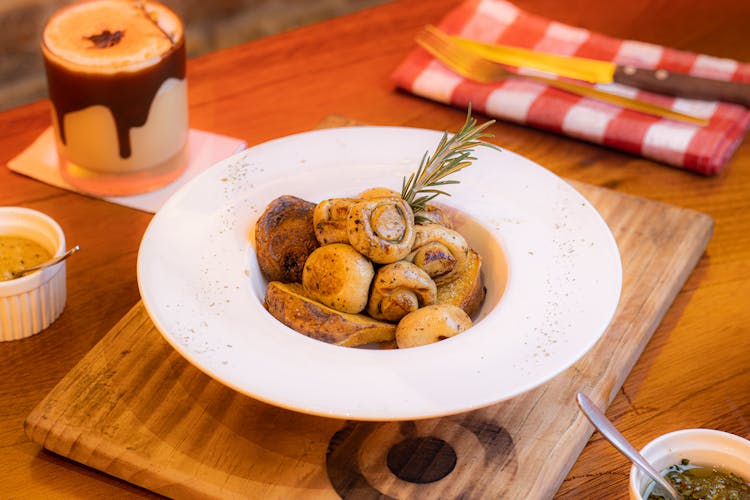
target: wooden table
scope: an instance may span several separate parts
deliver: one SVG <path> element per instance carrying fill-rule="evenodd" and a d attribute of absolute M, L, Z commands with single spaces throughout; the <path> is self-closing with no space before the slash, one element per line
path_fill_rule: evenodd
<path fill-rule="evenodd" d="M 639 158 L 559 136 L 502 122 L 492 127 L 498 143 L 537 162 L 564 177 L 697 210 L 714 218 L 714 236 L 704 254 L 606 413 L 638 447 L 664 432 L 678 428 L 711 427 L 750 437 L 750 214 L 750 141 L 744 140 L 725 172 L 709 179 Z M 50 122 L 48 103 L 44 101 L 0 113 L 0 203 L 43 210 L 60 222 L 70 242 L 79 243 L 84 250 L 68 264 L 68 301 L 65 312 L 48 330 L 27 340 L 0 344 L 0 497 L 152 497 L 149 492 L 39 449 L 23 432 L 23 420 L 39 402 L 139 299 L 135 268 L 138 243 L 152 215 L 68 192 L 12 173 L 3 165 L 32 141 Z M 438 21 L 457 2 L 453 0 L 396 2 L 198 58 L 189 62 L 191 126 L 241 138 L 251 145 L 277 137 L 314 128 L 326 114 L 337 113 L 366 123 L 454 130 L 463 122 L 464 112 L 393 90 L 389 75 L 413 45 L 412 35 L 424 24 Z M 737 0 L 658 2 L 646 0 L 613 3 L 588 0 L 520 0 L 516 3 L 529 11 L 602 32 L 750 62 L 747 28 L 750 4 Z M 595 433 L 557 492 L 560 498 L 618 498 L 626 495 L 628 463 Z"/>

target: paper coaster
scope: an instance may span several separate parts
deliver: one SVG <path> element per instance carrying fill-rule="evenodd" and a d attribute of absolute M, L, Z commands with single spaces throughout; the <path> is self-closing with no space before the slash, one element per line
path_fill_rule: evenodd
<path fill-rule="evenodd" d="M 199 130 L 190 129 L 188 137 L 188 163 L 183 173 L 173 182 L 162 188 L 146 193 L 129 196 L 96 196 L 102 199 L 125 206 L 155 213 L 169 197 L 188 181 L 218 161 L 245 149 L 246 143 L 242 140 Z M 33 178 L 51 185 L 77 192 L 82 192 L 62 177 L 59 169 L 53 129 L 49 126 L 37 139 L 22 152 L 7 163 L 10 170 Z"/>

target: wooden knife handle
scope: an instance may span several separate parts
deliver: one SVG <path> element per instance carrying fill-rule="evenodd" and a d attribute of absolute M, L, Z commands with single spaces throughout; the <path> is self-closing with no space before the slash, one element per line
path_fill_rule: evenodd
<path fill-rule="evenodd" d="M 738 82 L 720 80 L 698 77 L 682 73 L 674 73 L 661 69 L 655 70 L 639 68 L 628 65 L 618 65 L 615 70 L 613 78 L 614 82 L 654 92 L 680 97 L 707 100 L 717 100 L 741 104 L 750 108 L 750 84 Z"/>

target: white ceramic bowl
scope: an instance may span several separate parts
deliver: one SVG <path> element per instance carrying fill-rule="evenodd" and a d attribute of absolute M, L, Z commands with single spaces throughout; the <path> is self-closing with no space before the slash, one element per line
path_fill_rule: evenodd
<path fill-rule="evenodd" d="M 66 268 L 63 262 L 12 280 L 0 281 L 0 341 L 15 340 L 28 337 L 41 331 L 51 324 L 60 314 L 64 308 L 66 300 Z M 47 215 L 31 209 L 16 207 L 0 207 L 0 235 L 13 235 L 29 238 L 44 246 L 54 257 L 65 252 L 65 236 L 59 224 Z"/>
<path fill-rule="evenodd" d="M 656 470 L 660 471 L 674 464 L 679 464 L 683 458 L 689 459 L 691 464 L 707 466 L 716 466 L 735 473 L 750 481 L 750 441 L 733 434 L 721 431 L 709 429 L 685 429 L 665 434 L 648 443 L 641 451 L 644 458 L 652 464 Z M 629 490 L 631 500 L 641 500 L 646 489 L 652 480 L 634 466 L 630 470 Z"/>

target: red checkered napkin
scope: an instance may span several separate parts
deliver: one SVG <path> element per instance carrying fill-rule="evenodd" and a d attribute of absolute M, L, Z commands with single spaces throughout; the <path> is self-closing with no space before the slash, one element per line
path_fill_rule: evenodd
<path fill-rule="evenodd" d="M 616 84 L 596 85 L 600 89 L 644 100 L 709 119 L 709 125 L 702 127 L 682 122 L 654 117 L 588 98 L 582 98 L 536 82 L 517 79 L 491 84 L 481 84 L 464 79 L 445 67 L 418 46 L 396 70 L 393 76 L 398 86 L 412 93 L 454 106 L 465 107 L 470 103 L 473 109 L 490 116 L 532 126 L 626 151 L 672 165 L 708 175 L 720 172 L 741 142 L 750 121 L 750 111 L 741 105 L 676 98 L 646 92 Z M 607 60 L 649 68 L 658 68 L 712 78 L 750 82 L 750 64 L 672 49 L 642 42 L 614 38 L 530 14 L 503 0 L 468 0 L 453 10 L 440 22 L 439 27 L 445 32 L 486 42 L 513 45 L 545 52 Z"/>

